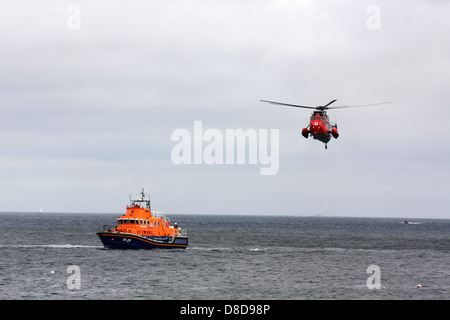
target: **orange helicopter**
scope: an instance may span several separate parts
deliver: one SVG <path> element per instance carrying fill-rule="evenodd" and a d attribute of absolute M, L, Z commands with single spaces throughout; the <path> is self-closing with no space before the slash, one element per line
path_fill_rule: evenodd
<path fill-rule="evenodd" d="M 319 140 L 325 144 L 325 149 L 327 149 L 327 144 L 330 140 L 332 135 L 336 140 L 339 136 L 339 133 L 337 129 L 337 124 L 330 122 L 327 114 L 326 110 L 331 109 L 350 108 L 376 105 L 387 104 L 392 102 L 386 102 L 370 104 L 347 106 L 342 106 L 328 107 L 333 103 L 338 100 L 335 99 L 323 106 L 318 106 L 314 107 L 310 106 L 305 106 L 278 102 L 265 100 L 259 100 L 262 102 L 267 102 L 271 104 L 310 109 L 314 109 L 310 119 L 310 123 L 307 127 L 302 129 L 302 135 L 306 138 L 312 136 L 314 140 Z"/>

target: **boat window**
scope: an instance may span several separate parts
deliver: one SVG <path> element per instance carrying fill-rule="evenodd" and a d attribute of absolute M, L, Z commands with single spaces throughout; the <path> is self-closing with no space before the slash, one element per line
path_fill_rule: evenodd
<path fill-rule="evenodd" d="M 145 224 L 144 223 L 143 219 L 141 219 L 140 222 L 141 225 Z"/>
<path fill-rule="evenodd" d="M 134 224 L 135 222 L 135 220 L 133 219 L 131 219 L 129 220 L 131 224 Z"/>

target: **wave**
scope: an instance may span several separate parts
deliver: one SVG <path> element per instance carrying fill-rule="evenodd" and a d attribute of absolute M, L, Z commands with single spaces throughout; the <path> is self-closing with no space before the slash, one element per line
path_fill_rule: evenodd
<path fill-rule="evenodd" d="M 219 247 L 187 247 L 186 250 L 190 250 L 207 251 L 211 251 L 230 252 L 240 252 L 244 251 L 257 252 L 263 252 L 268 250 L 268 248 L 239 248 Z"/>

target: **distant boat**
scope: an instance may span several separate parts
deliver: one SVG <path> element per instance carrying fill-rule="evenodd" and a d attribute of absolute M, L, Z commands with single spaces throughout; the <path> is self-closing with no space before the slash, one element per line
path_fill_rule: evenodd
<path fill-rule="evenodd" d="M 406 220 L 402 223 L 407 224 L 408 224 L 410 223 Z"/>
<path fill-rule="evenodd" d="M 43 213 L 43 209 L 42 208 L 37 212 L 39 213 Z"/>

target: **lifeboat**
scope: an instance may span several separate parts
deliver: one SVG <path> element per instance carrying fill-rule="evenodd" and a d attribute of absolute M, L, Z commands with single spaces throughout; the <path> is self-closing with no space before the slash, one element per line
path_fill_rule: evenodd
<path fill-rule="evenodd" d="M 150 195 L 145 193 L 143 187 L 141 192 L 137 198 L 130 199 L 130 205 L 126 207 L 126 213 L 118 218 L 116 226 L 105 225 L 96 233 L 102 242 L 105 248 L 112 249 L 185 249 L 188 245 L 188 239 L 186 230 L 179 228 L 177 224 L 171 225 L 170 220 L 163 212 L 156 212 L 151 210 L 150 205 Z"/>

